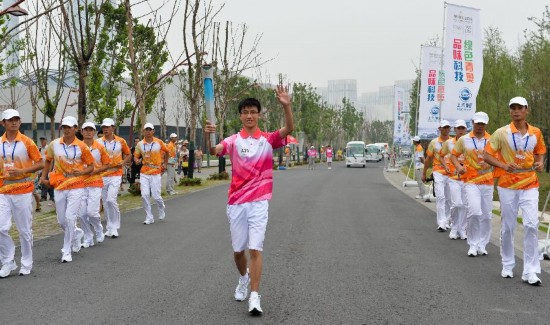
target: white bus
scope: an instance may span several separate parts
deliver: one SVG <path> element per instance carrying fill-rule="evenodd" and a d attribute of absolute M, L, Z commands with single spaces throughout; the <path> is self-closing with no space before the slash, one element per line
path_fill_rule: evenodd
<path fill-rule="evenodd" d="M 380 146 L 376 144 L 369 144 L 367 145 L 366 146 L 366 161 L 369 161 L 378 162 L 382 160 L 382 150 Z"/>
<path fill-rule="evenodd" d="M 346 167 L 361 167 L 366 168 L 366 152 L 365 143 L 362 141 L 349 141 L 346 146 Z"/>

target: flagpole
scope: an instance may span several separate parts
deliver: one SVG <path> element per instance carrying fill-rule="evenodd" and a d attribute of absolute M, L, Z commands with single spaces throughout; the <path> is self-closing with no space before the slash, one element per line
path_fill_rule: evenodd
<path fill-rule="evenodd" d="M 424 45 L 421 45 L 420 52 L 420 59 L 419 64 L 420 78 L 418 78 L 417 83 L 417 105 L 415 123 L 415 136 L 419 135 L 418 134 L 418 123 L 419 125 L 418 118 L 419 120 L 420 98 L 421 92 L 420 90 L 422 74 L 422 57 L 423 49 Z"/>
<path fill-rule="evenodd" d="M 441 57 L 440 70 L 440 74 L 442 71 L 445 77 L 444 79 L 444 83 L 445 87 L 446 79 L 446 71 L 443 70 L 444 63 L 445 57 L 444 58 L 445 44 L 446 20 L 446 13 L 447 3 L 445 0 L 444 4 L 443 21 L 442 43 Z M 439 121 L 441 122 L 442 118 L 443 108 L 443 102 L 440 96 L 439 105 Z M 439 86 L 439 75 L 438 77 L 438 88 Z"/>

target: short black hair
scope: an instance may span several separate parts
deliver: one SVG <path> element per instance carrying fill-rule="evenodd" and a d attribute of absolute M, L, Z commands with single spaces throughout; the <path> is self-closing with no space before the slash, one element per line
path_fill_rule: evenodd
<path fill-rule="evenodd" d="M 258 112 L 261 112 L 261 105 L 259 101 L 255 98 L 245 98 L 239 103 L 238 108 L 239 113 L 241 113 L 242 109 L 245 107 L 256 107 L 258 110 Z"/>
<path fill-rule="evenodd" d="M 44 137 L 41 137 L 38 139 L 43 140 L 48 140 Z"/>

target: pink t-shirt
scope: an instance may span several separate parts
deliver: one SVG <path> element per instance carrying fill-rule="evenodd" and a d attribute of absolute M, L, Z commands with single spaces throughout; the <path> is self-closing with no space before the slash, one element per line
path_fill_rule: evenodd
<path fill-rule="evenodd" d="M 232 205 L 271 199 L 272 195 L 272 182 L 273 150 L 286 145 L 286 139 L 280 137 L 279 130 L 271 133 L 263 132 L 257 129 L 253 136 L 249 136 L 244 129 L 238 133 L 226 138 L 221 142 L 223 149 L 219 156 L 229 155 L 232 163 L 232 177 L 228 197 L 228 204 Z"/>
<path fill-rule="evenodd" d="M 331 148 L 327 148 L 325 152 L 326 153 L 326 157 L 328 158 L 332 158 L 333 156 L 333 152 Z"/>
<path fill-rule="evenodd" d="M 317 156 L 317 152 L 316 149 L 310 149 L 307 151 L 308 157 L 315 157 Z"/>

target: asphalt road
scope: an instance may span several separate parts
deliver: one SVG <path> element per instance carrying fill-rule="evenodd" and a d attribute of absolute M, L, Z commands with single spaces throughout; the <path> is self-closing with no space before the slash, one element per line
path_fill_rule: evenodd
<path fill-rule="evenodd" d="M 35 242 L 35 262 L 32 275 L 26 277 L 12 276 L 0 280 L 0 324 L 261 324 L 548 324 L 547 300 L 550 295 L 550 275 L 542 273 L 543 287 L 531 287 L 520 280 L 522 261 L 518 259 L 514 279 L 501 279 L 498 248 L 490 244 L 487 257 L 468 258 L 464 241 L 452 241 L 443 233 L 435 232 L 435 214 L 390 185 L 383 177 L 381 164 L 370 164 L 365 168 L 349 168 L 337 163 L 332 170 L 296 168 L 275 173 L 274 197 L 270 204 L 270 217 L 265 245 L 264 270 L 261 290 L 264 316 L 252 317 L 247 314 L 247 303 L 232 300 L 238 275 L 234 267 L 225 212 L 227 186 L 220 186 L 167 201 L 167 222 L 143 226 L 144 214 L 140 209 L 124 214 L 119 239 L 111 239 L 73 255 L 73 263 L 60 264 L 61 235 Z"/>

